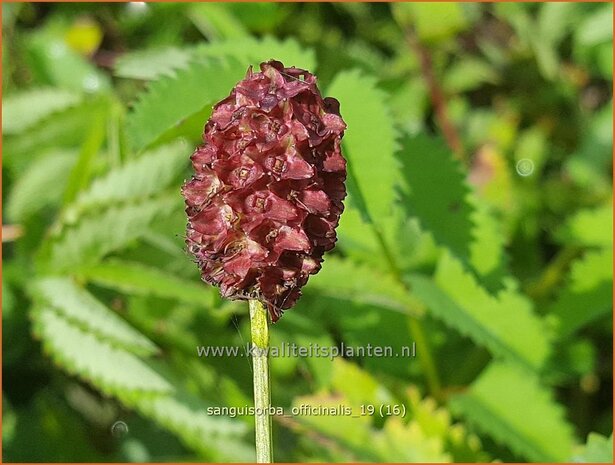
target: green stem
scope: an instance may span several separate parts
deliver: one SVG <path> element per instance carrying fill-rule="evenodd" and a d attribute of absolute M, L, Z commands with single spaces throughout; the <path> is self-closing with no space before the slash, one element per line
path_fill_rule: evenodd
<path fill-rule="evenodd" d="M 441 401 L 442 399 L 442 389 L 440 380 L 434 360 L 422 326 L 419 320 L 414 317 L 411 317 L 409 323 L 410 332 L 414 341 L 415 341 L 420 360 L 425 374 L 430 393 L 436 400 Z"/>
<path fill-rule="evenodd" d="M 271 418 L 269 413 L 270 401 L 270 389 L 268 359 L 269 340 L 267 311 L 261 302 L 254 300 L 249 301 L 252 347 L 254 396 L 255 408 L 256 463 L 272 463 L 272 447 Z"/>
<path fill-rule="evenodd" d="M 412 337 L 416 345 L 419 355 L 419 359 L 425 373 L 426 379 L 431 395 L 437 400 L 442 400 L 442 389 L 440 379 L 432 353 L 423 328 L 421 323 L 417 317 L 410 316 L 409 328 Z M 410 293 L 410 288 L 403 278 L 399 267 L 385 240 L 383 235 L 378 227 L 372 223 L 373 230 L 380 245 L 393 274 L 398 282 Z"/>
<path fill-rule="evenodd" d="M 580 255 L 582 248 L 574 246 L 567 246 L 560 251 L 555 257 L 544 269 L 542 274 L 538 280 L 525 288 L 526 292 L 532 299 L 537 300 L 548 298 L 555 288 L 564 278 L 571 262 Z"/>

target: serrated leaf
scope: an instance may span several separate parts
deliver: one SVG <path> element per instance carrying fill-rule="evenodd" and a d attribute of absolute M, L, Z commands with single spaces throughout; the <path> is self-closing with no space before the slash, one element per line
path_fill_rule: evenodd
<path fill-rule="evenodd" d="M 352 257 L 356 257 L 364 261 L 372 261 L 375 263 L 381 263 L 378 254 L 380 247 L 370 225 L 363 221 L 360 209 L 354 204 L 351 198 L 347 198 L 344 203 L 344 211 L 341 217 L 337 232 L 339 239 L 339 246 Z"/>
<path fill-rule="evenodd" d="M 343 394 L 351 404 L 356 405 L 370 404 L 377 405 L 384 403 L 390 404 L 394 403 L 394 399 L 391 393 L 383 386 L 369 373 L 355 364 L 338 357 L 333 360 L 331 386 L 335 391 Z"/>
<path fill-rule="evenodd" d="M 110 343 L 130 350 L 140 354 L 151 354 L 156 352 L 157 348 L 152 342 L 97 300 L 88 292 L 74 283 L 71 279 L 62 277 L 49 277 L 36 281 L 33 288 L 34 294 L 39 306 L 53 309 L 65 318 L 86 331 L 94 334 Z"/>
<path fill-rule="evenodd" d="M 100 115 L 105 118 L 110 108 L 110 101 L 108 97 L 101 95 L 87 100 L 76 106 L 51 115 L 40 122 L 36 131 L 29 131 L 3 139 L 3 168 L 8 167 L 13 172 L 20 173 L 28 164 L 37 159 L 38 154 L 42 152 L 41 147 L 53 147 L 59 149 L 67 149 L 72 150 L 83 142 L 83 135 L 91 128 L 92 122 Z"/>
<path fill-rule="evenodd" d="M 263 38 L 245 37 L 233 40 L 216 41 L 190 48 L 182 48 L 170 47 L 129 52 L 121 56 L 116 62 L 114 68 L 116 76 L 121 77 L 146 80 L 156 79 L 165 76 L 174 76 L 177 70 L 188 68 L 191 61 L 199 61 L 205 58 L 215 58 L 220 59 L 233 58 L 247 66 L 251 64 L 258 70 L 260 63 L 273 59 L 279 60 L 287 66 L 293 66 L 306 69 L 313 72 L 317 66 L 314 51 L 310 48 L 302 46 L 292 38 L 282 40 L 269 36 Z"/>
<path fill-rule="evenodd" d="M 613 248 L 605 248 L 597 251 L 586 252 L 585 256 L 575 261 L 571 266 L 569 281 L 554 303 L 549 307 L 549 312 L 558 318 L 558 336 L 562 338 L 569 337 L 576 331 L 598 318 L 612 313 L 613 259 Z"/>
<path fill-rule="evenodd" d="M 442 462 L 450 462 L 451 458 L 444 450 L 442 439 L 437 437 L 428 437 L 415 421 L 404 423 L 400 417 L 389 418 L 382 429 L 373 428 L 371 416 L 361 414 L 360 404 L 354 403 L 345 396 L 338 394 L 321 393 L 316 395 L 295 398 L 294 406 L 298 408 L 304 405 L 314 409 L 332 410 L 345 408 L 351 411 L 352 415 L 343 414 L 335 415 L 301 415 L 297 417 L 299 424 L 296 429 L 301 434 L 303 427 L 333 441 L 336 447 L 328 445 L 332 453 L 337 454 L 335 461 L 372 462 L 401 462 L 406 463 L 421 462 L 425 463 Z"/>
<path fill-rule="evenodd" d="M 66 179 L 65 174 L 69 171 L 76 159 L 76 153 L 68 151 L 54 151 L 40 157 L 29 165 L 25 172 L 17 179 L 11 191 L 7 205 L 7 216 L 14 221 L 22 221 L 46 206 L 58 205 L 61 201 L 65 186 Z"/>
<path fill-rule="evenodd" d="M 513 211 L 516 202 L 512 174 L 505 152 L 502 148 L 492 145 L 485 145 L 475 153 L 469 176 L 475 188 L 478 198 L 496 211 L 508 214 Z M 510 140 L 506 141 L 506 145 L 511 148 L 515 132 L 511 129 L 499 129 L 493 129 L 504 136 L 505 132 L 509 131 Z M 500 119 L 495 119 L 494 126 L 506 124 Z"/>
<path fill-rule="evenodd" d="M 313 49 L 301 45 L 292 38 L 288 38 L 282 41 L 270 36 L 259 39 L 248 37 L 232 40 L 212 42 L 198 47 L 195 53 L 195 57 L 232 57 L 242 63 L 251 64 L 258 70 L 261 62 L 273 59 L 280 61 L 287 67 L 293 66 L 313 72 L 316 67 L 316 59 Z"/>
<path fill-rule="evenodd" d="M 79 275 L 89 281 L 101 286 L 119 290 L 129 294 L 150 295 L 163 298 L 169 298 L 188 303 L 196 304 L 205 308 L 213 305 L 213 288 L 202 283 L 189 281 L 165 272 L 157 268 L 150 267 L 139 263 L 114 259 L 110 259 L 94 266 L 81 270 Z"/>
<path fill-rule="evenodd" d="M 451 405 L 454 411 L 474 424 L 484 432 L 530 461 L 543 462 L 565 462 L 570 455 L 573 439 L 572 429 L 565 419 L 563 409 L 554 402 L 549 391 L 541 386 L 536 376 L 513 364 L 493 362 L 470 387 L 468 391 L 451 399 Z"/>
<path fill-rule="evenodd" d="M 475 194 L 471 194 L 467 201 L 472 205 L 473 211 L 471 217 L 472 225 L 472 241 L 470 245 L 470 256 L 469 263 L 474 271 L 481 277 L 481 282 L 488 290 L 493 291 L 501 288 L 502 280 L 508 273 L 509 258 L 505 250 L 506 237 L 501 224 L 491 211 L 487 204 L 481 202 Z"/>
<path fill-rule="evenodd" d="M 444 439 L 446 451 L 452 454 L 453 463 L 478 463 L 491 461 L 488 455 L 484 450 L 478 436 L 469 432 L 464 424 L 458 423 L 453 423 L 452 415 L 446 406 L 440 406 L 430 397 L 423 398 L 417 386 L 411 385 L 406 391 L 406 398 L 407 416 L 415 420 L 428 437 L 440 437 Z"/>
<path fill-rule="evenodd" d="M 476 436 L 467 433 L 461 424 L 452 424 L 451 414 L 444 408 L 438 406 L 433 399 L 421 397 L 418 388 L 409 389 L 403 401 L 396 398 L 381 384 L 367 372 L 355 364 L 337 357 L 333 362 L 331 392 L 325 391 L 313 396 L 295 398 L 294 407 L 305 405 L 321 408 L 334 408 L 338 410 L 343 406 L 347 412 L 337 415 L 297 415 L 292 419 L 298 422 L 292 424 L 300 434 L 304 426 L 310 432 L 316 432 L 328 441 L 323 442 L 336 461 L 351 460 L 356 461 L 400 462 L 404 463 L 450 461 L 457 458 L 468 458 L 474 461 L 487 458 L 480 450 L 480 442 Z M 373 427 L 381 421 L 374 419 L 387 413 L 387 407 L 402 406 L 404 410 L 403 415 L 385 418 L 383 428 Z M 375 407 L 374 415 L 364 415 L 371 405 Z"/>
<path fill-rule="evenodd" d="M 395 278 L 383 272 L 364 265 L 359 265 L 349 260 L 344 260 L 334 257 L 328 257 L 323 264 L 321 271 L 310 280 L 306 289 L 309 293 L 315 291 L 320 294 L 330 296 L 337 299 L 356 301 L 361 303 L 374 305 L 396 311 L 415 315 L 421 311 L 421 306 Z"/>
<path fill-rule="evenodd" d="M 427 462 L 431 463 L 438 462 L 451 462 L 451 455 L 445 451 L 442 438 L 436 437 L 429 437 L 417 422 L 413 421 L 406 423 L 399 417 L 395 416 L 387 420 L 382 430 L 374 434 L 373 442 L 376 451 L 383 462 L 403 462 L 408 463 Z"/>
<path fill-rule="evenodd" d="M 327 90 L 327 95 L 334 97 L 340 101 L 340 111 L 348 127 L 343 140 L 344 154 L 348 161 L 348 170 L 349 174 L 348 185 L 351 196 L 355 198 L 357 207 L 364 205 L 366 211 L 361 212 L 375 223 L 378 218 L 390 215 L 396 198 L 395 188 L 399 180 L 399 164 L 394 155 L 396 147 L 396 135 L 389 110 L 386 105 L 387 97 L 385 93 L 377 88 L 375 78 L 363 75 L 356 70 L 339 73 Z"/>
<path fill-rule="evenodd" d="M 433 242 L 431 238 L 421 232 L 416 220 L 406 221 L 407 217 L 401 209 L 395 209 L 392 215 L 387 217 L 379 217 L 377 226 L 367 223 L 362 216 L 359 207 L 355 206 L 353 197 L 349 196 L 345 201 L 345 208 L 337 230 L 339 245 L 345 256 L 364 264 L 368 264 L 387 273 L 392 273 L 391 262 L 383 258 L 385 254 L 383 245 L 387 247 L 394 260 L 397 269 L 405 269 L 415 264 L 418 257 L 424 253 L 425 249 L 420 242 L 427 240 Z"/>
<path fill-rule="evenodd" d="M 42 88 L 40 89 L 34 89 L 10 95 L 3 100 L 2 105 L 2 131 L 4 135 L 16 134 L 28 129 L 45 118 L 54 113 L 66 109 L 79 103 L 81 98 L 79 94 L 68 90 L 48 88 Z"/>
<path fill-rule="evenodd" d="M 331 332 L 344 341 L 345 345 L 355 347 L 366 346 L 370 344 L 374 346 L 390 346 L 397 356 L 385 357 L 369 357 L 359 353 L 355 354 L 364 369 L 379 375 L 388 375 L 401 379 L 405 379 L 409 376 L 416 374 L 417 364 L 413 362 L 415 354 L 412 334 L 407 313 L 401 313 L 397 311 L 383 311 L 383 307 L 362 303 L 359 299 L 343 302 L 341 311 L 331 311 L 340 306 L 339 301 L 324 296 L 319 292 L 316 299 L 307 302 L 307 310 L 319 315 L 318 320 L 322 319 Z M 329 363 L 328 368 L 333 371 L 333 367 Z M 297 310 L 303 311 L 305 306 Z"/>
<path fill-rule="evenodd" d="M 43 348 L 56 364 L 68 373 L 84 380 L 106 395 L 115 397 L 126 407 L 137 410 L 141 415 L 152 419 L 176 435 L 190 447 L 215 461 L 248 461 L 253 459 L 252 452 L 245 442 L 246 426 L 235 420 L 214 417 L 205 413 L 207 405 L 187 394 L 184 389 L 175 383 L 169 367 L 146 361 L 120 348 L 114 347 L 77 327 L 51 308 L 39 307 L 32 311 L 35 333 L 42 341 Z"/>
<path fill-rule="evenodd" d="M 579 211 L 566 221 L 566 224 L 557 232 L 556 236 L 559 241 L 569 245 L 592 246 L 603 246 L 608 247 L 612 245 L 613 241 L 613 207 L 610 202 L 600 207 L 593 209 L 587 209 Z"/>
<path fill-rule="evenodd" d="M 180 49 L 176 47 L 166 47 L 162 48 L 133 51 L 121 55 L 114 63 L 114 75 L 118 77 L 145 80 L 150 80 L 158 78 L 162 76 L 173 76 L 176 70 L 188 67 L 192 57 L 192 50 Z"/>
<path fill-rule="evenodd" d="M 613 434 L 608 438 L 596 433 L 589 433 L 586 445 L 578 453 L 574 454 L 570 461 L 577 463 L 613 463 Z"/>
<path fill-rule="evenodd" d="M 472 239 L 472 223 L 471 218 L 474 208 L 467 200 L 470 191 L 460 165 L 443 142 L 422 134 L 404 139 L 398 157 L 402 165 L 402 171 L 405 183 L 404 188 L 403 204 L 409 215 L 417 217 L 423 228 L 432 233 L 437 243 L 449 248 L 453 253 L 465 260 L 469 257 L 469 250 Z"/>
<path fill-rule="evenodd" d="M 74 203 L 67 209 L 66 216 L 78 216 L 85 211 L 111 204 L 146 198 L 165 189 L 182 171 L 187 166 L 190 152 L 186 144 L 181 141 L 160 147 L 148 152 L 137 158 L 93 181 L 89 188 L 81 193 Z"/>
<path fill-rule="evenodd" d="M 348 415 L 306 415 L 297 417 L 298 422 L 290 425 L 298 432 L 300 437 L 305 436 L 305 431 L 318 432 L 320 437 L 324 437 L 330 441 L 333 440 L 333 444 L 329 443 L 324 445 L 325 448 L 331 448 L 336 462 L 357 462 L 361 461 L 378 462 L 378 456 L 372 448 L 366 445 L 372 440 L 371 421 L 370 417 L 365 415 L 354 419 Z M 339 395 L 328 393 L 321 393 L 311 396 L 295 397 L 293 407 L 299 408 L 303 405 L 314 408 L 327 409 L 352 409 L 353 407 L 348 400 Z M 352 413 L 358 415 L 358 411 Z"/>
<path fill-rule="evenodd" d="M 140 360 L 137 356 L 120 348 L 114 347 L 100 340 L 95 336 L 73 325 L 51 308 L 43 306 L 34 310 L 32 316 L 35 322 L 35 332 L 42 341 L 44 350 L 49 353 L 53 360 L 72 375 L 78 376 L 96 386 L 100 386 L 103 391 L 115 395 L 123 391 L 156 392 L 172 392 L 172 386 L 157 373 Z"/>
<path fill-rule="evenodd" d="M 191 116 L 202 111 L 228 95 L 233 86 L 244 76 L 247 68 L 246 64 L 232 59 L 224 60 L 207 59 L 193 63 L 185 69 L 179 70 L 174 77 L 164 77 L 150 84 L 149 89 L 142 94 L 127 117 L 127 136 L 133 148 L 137 150 L 142 150 L 158 140 L 167 132 L 179 126 Z"/>
<path fill-rule="evenodd" d="M 130 203 L 109 208 L 99 214 L 83 217 L 74 225 L 66 225 L 54 236 L 48 238 L 41 250 L 39 257 L 39 263 L 45 270 L 62 271 L 73 271 L 93 265 L 106 255 L 125 246 L 131 241 L 146 233 L 149 225 L 157 218 L 162 218 L 182 207 L 181 198 L 177 195 L 165 195 L 145 201 Z"/>
<path fill-rule="evenodd" d="M 145 397 L 125 402 L 129 405 L 134 402 L 134 407 L 144 415 L 154 420 L 178 436 L 190 447 L 203 453 L 207 456 L 212 457 L 214 462 L 249 462 L 254 460 L 254 453 L 253 446 L 249 446 L 245 440 L 247 429 L 243 423 L 223 417 L 218 417 L 208 414 L 205 405 L 179 393 L 174 396 L 153 396 Z"/>
<path fill-rule="evenodd" d="M 409 280 L 414 294 L 423 301 L 433 315 L 452 327 L 471 338 L 474 342 L 487 348 L 496 356 L 520 363 L 534 370 L 539 370 L 548 356 L 550 349 L 549 336 L 543 321 L 532 312 L 531 302 L 509 285 L 496 296 L 491 295 L 477 283 L 473 275 L 464 269 L 461 263 L 449 254 L 444 252 L 439 262 L 433 281 L 417 275 L 411 276 Z"/>

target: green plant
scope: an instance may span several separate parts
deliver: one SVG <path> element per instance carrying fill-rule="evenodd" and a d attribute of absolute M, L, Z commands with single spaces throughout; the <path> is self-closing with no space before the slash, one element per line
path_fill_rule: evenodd
<path fill-rule="evenodd" d="M 188 263 L 184 245 L 185 217 L 179 188 L 190 172 L 186 157 L 198 143 L 212 107 L 245 75 L 246 67 L 274 58 L 317 73 L 323 94 L 338 97 L 347 127 L 342 149 L 348 161 L 348 195 L 338 231 L 339 242 L 292 311 L 287 312 L 269 335 L 271 348 L 290 342 L 327 347 L 416 346 L 416 357 L 283 357 L 270 359 L 272 403 L 290 413 L 293 407 L 350 409 L 358 416 L 274 415 L 272 424 L 276 461 L 610 461 L 612 428 L 612 26 L 612 5 L 571 3 L 527 4 L 147 4 L 144 9 L 134 5 L 40 5 L 3 4 L 3 251 L 3 457 L 5 461 L 253 461 L 253 417 L 215 414 L 215 408 L 252 405 L 252 381 L 245 357 L 203 357 L 195 350 L 201 346 L 242 346 L 250 337 L 248 306 L 221 300 Z M 404 406 L 407 415 L 361 415 L 361 406 Z M 118 420 L 128 425 L 128 434 L 117 438 L 110 432 Z M 99 28 L 104 41 L 92 41 L 91 27 Z"/>

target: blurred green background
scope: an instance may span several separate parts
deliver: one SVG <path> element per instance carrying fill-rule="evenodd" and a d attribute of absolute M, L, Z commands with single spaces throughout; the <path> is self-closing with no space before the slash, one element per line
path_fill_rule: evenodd
<path fill-rule="evenodd" d="M 208 416 L 207 406 L 251 406 L 251 370 L 248 358 L 198 358 L 196 345 L 243 345 L 248 340 L 247 304 L 221 301 L 215 290 L 202 283 L 183 243 L 185 220 L 179 186 L 190 175 L 188 159 L 214 103 L 227 95 L 249 66 L 271 58 L 316 72 L 323 93 L 338 98 L 348 127 L 343 146 L 349 164 L 348 197 L 335 251 L 327 255 L 322 272 L 311 279 L 299 304 L 272 327 L 272 343 L 402 346 L 417 342 L 417 358 L 276 358 L 271 363 L 273 404 L 289 410 L 293 405 L 346 405 L 358 413 L 361 405 L 404 405 L 406 416 L 298 416 L 273 419 L 276 461 L 468 462 L 483 461 L 612 461 L 612 5 L 576 3 L 420 4 L 321 3 L 301 4 L 248 3 L 156 4 L 133 2 L 125 4 L 2 4 L 3 179 L 3 461 L 253 461 L 253 418 Z"/>

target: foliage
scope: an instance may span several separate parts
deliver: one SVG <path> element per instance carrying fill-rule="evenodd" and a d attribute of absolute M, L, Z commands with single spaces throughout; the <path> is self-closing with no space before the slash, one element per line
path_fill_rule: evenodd
<path fill-rule="evenodd" d="M 573 456 L 571 462 L 592 463 L 609 463 L 613 461 L 613 436 L 607 438 L 595 433 L 590 433 L 587 442 L 579 453 Z"/>
<path fill-rule="evenodd" d="M 564 419 L 562 409 L 552 401 L 549 394 L 539 384 L 536 376 L 514 365 L 493 362 L 471 386 L 468 392 L 452 398 L 453 410 L 461 413 L 480 428 L 484 428 L 494 438 L 509 445 L 512 449 L 534 461 L 565 461 L 569 455 L 572 442 L 572 430 Z M 541 431 L 549 431 L 549 436 L 542 435 Z"/>
<path fill-rule="evenodd" d="M 496 296 L 492 295 L 478 284 L 475 279 L 464 270 L 460 263 L 447 254 L 442 254 L 432 281 L 420 276 L 416 276 L 410 279 L 414 292 L 422 299 L 435 315 L 452 327 L 473 339 L 477 344 L 486 346 L 495 356 L 511 359 L 538 371 L 548 355 L 550 338 L 540 318 L 533 314 L 530 302 L 510 285 Z"/>
<path fill-rule="evenodd" d="M 326 255 L 322 270 L 311 278 L 299 303 L 271 328 L 272 344 L 401 348 L 414 345 L 416 356 L 279 357 L 271 359 L 273 404 L 289 415 L 273 417 L 276 461 L 433 462 L 612 461 L 612 4 L 565 3 L 415 3 L 226 3 L 183 4 L 130 2 L 126 4 L 3 4 L 3 225 L 3 460 L 8 461 L 114 462 L 253 461 L 253 421 L 249 415 L 213 415 L 208 408 L 251 406 L 251 365 L 246 353 L 247 305 L 224 301 L 202 281 L 184 249 L 185 213 L 178 186 L 190 175 L 189 158 L 214 103 L 225 97 L 250 67 L 272 58 L 316 72 L 324 95 L 337 97 L 348 126 L 342 147 L 348 162 L 348 191 L 336 249 Z M 292 407 L 351 408 L 353 415 L 290 415 Z M 239 356 L 198 356 L 197 346 L 238 346 Z M 380 416 L 380 405 L 404 409 Z M 117 421 L 126 423 L 129 433 L 117 436 Z M 375 405 L 374 415 L 360 415 L 366 405 Z"/>

